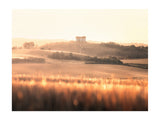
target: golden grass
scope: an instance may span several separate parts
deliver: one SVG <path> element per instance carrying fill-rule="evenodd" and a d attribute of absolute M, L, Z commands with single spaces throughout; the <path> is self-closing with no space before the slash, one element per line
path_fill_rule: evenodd
<path fill-rule="evenodd" d="M 137 110 L 144 111 L 148 110 L 148 80 L 142 79 L 122 79 L 106 78 L 108 79 L 100 78 L 91 78 L 83 76 L 79 76 L 57 75 L 45 76 L 41 75 L 13 74 L 12 79 L 12 111 L 26 110 L 24 111 L 33 110 L 37 110 L 48 111 L 52 110 L 63 111 L 72 111 L 76 110 L 80 111 L 82 110 L 86 111 L 90 110 L 90 111 L 94 110 L 98 111 L 98 110 L 127 111 Z"/>

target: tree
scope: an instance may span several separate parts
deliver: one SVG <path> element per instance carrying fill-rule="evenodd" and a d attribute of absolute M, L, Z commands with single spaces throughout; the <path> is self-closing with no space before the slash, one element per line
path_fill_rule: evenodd
<path fill-rule="evenodd" d="M 27 49 L 34 48 L 35 44 L 34 46 L 34 42 L 25 42 L 23 45 L 23 47 Z"/>

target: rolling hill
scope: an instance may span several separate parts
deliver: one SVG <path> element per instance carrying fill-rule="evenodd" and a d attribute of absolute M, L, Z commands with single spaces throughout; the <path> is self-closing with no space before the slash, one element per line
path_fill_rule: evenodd
<path fill-rule="evenodd" d="M 126 46 L 111 42 L 109 43 L 90 43 L 86 42 L 84 43 L 80 43 L 71 41 L 69 42 L 62 42 L 52 43 L 46 44 L 41 46 L 40 49 L 47 50 L 56 50 L 63 51 L 74 52 L 84 54 L 91 56 L 104 57 L 110 57 L 108 56 L 116 57 L 120 59 L 135 58 L 148 58 L 148 47 L 140 46 L 136 47 L 135 45 Z"/>

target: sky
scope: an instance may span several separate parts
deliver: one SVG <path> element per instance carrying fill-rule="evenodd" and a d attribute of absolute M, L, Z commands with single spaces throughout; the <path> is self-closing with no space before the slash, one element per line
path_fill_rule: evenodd
<path fill-rule="evenodd" d="M 43 39 L 56 39 L 71 40 L 75 40 L 75 36 L 86 36 L 86 40 L 105 42 L 131 43 L 141 43 L 148 44 L 148 9 L 50 9 L 38 10 L 16 9 L 12 11 L 12 38 L 20 38 Z"/>

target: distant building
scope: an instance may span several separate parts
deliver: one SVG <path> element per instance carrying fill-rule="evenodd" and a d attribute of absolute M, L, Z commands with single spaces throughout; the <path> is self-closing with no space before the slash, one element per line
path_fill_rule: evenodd
<path fill-rule="evenodd" d="M 76 36 L 76 41 L 79 42 L 86 42 L 86 36 Z"/>

